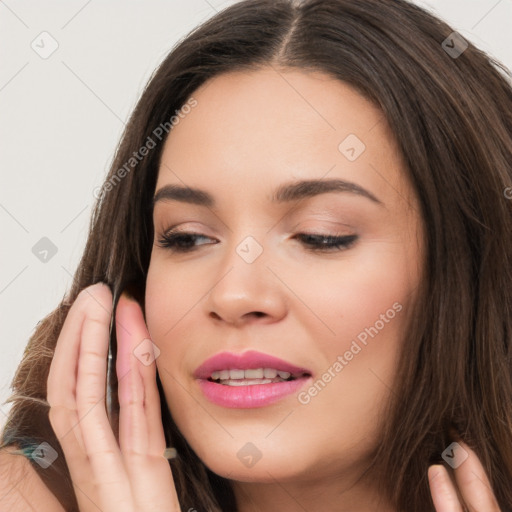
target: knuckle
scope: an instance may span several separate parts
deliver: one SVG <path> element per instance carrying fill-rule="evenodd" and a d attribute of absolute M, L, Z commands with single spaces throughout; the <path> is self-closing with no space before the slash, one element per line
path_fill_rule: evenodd
<path fill-rule="evenodd" d="M 80 378 L 87 382 L 96 384 L 97 383 L 101 383 L 104 381 L 106 384 L 106 377 L 103 368 L 99 369 L 91 368 L 92 369 L 87 369 L 80 373 Z M 87 395 L 92 395 L 96 396 L 96 391 L 93 386 L 89 386 L 87 390 Z M 102 364 L 105 363 L 104 358 L 100 358 L 98 355 L 98 358 Z"/>
<path fill-rule="evenodd" d="M 104 413 L 105 411 L 104 407 L 99 409 L 98 407 L 102 399 L 97 397 L 97 395 L 89 394 L 80 399 L 78 406 L 80 417 L 86 416 L 85 415 L 93 412 L 95 416 L 97 413 Z"/>
<path fill-rule="evenodd" d="M 119 403 L 121 407 L 126 410 L 127 409 L 134 409 L 138 410 L 144 406 L 144 402 L 143 398 L 137 397 L 129 397 L 125 398 L 123 397 L 119 397 Z"/>

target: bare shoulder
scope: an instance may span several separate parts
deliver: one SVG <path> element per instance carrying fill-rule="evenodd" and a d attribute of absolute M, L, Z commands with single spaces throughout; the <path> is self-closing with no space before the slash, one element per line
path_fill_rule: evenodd
<path fill-rule="evenodd" d="M 9 453 L 12 449 L 6 448 L 0 450 L 0 512 L 8 511 L 13 512 L 25 512 L 28 510 L 36 510 L 39 512 L 65 512 L 64 509 L 56 498 L 46 486 L 28 460 L 22 455 L 18 455 Z"/>

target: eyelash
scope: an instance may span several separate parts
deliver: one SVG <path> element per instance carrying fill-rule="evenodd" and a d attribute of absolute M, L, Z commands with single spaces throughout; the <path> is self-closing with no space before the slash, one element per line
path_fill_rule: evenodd
<path fill-rule="evenodd" d="M 294 237 L 303 241 L 309 251 L 316 252 L 325 252 L 342 251 L 348 249 L 357 241 L 359 235 L 346 235 L 342 236 L 314 234 L 308 233 L 300 233 Z M 162 236 L 158 241 L 159 247 L 165 248 L 177 253 L 190 253 L 197 249 L 196 245 L 184 247 L 179 243 L 188 242 L 193 238 L 209 238 L 204 235 L 193 233 L 179 231 L 175 232 L 169 231 Z M 309 240 L 309 243 L 304 240 Z"/>

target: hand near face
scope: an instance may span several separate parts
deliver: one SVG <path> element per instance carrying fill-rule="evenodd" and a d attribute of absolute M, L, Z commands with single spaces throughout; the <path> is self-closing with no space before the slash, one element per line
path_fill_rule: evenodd
<path fill-rule="evenodd" d="M 470 449 L 468 445 L 459 440 L 457 441 L 468 454 L 468 458 L 454 470 L 456 486 L 452 481 L 446 468 L 441 465 L 430 466 L 428 472 L 431 493 L 434 503 L 436 512 L 501 512 L 484 469 L 474 451 Z"/>
<path fill-rule="evenodd" d="M 100 283 L 89 287 L 81 292 L 69 312 L 58 339 L 48 379 L 48 401 L 50 405 L 50 421 L 64 452 L 81 512 L 97 511 L 112 512 L 122 509 L 128 511 L 181 511 L 168 461 L 163 456 L 165 441 L 160 412 L 160 400 L 156 384 L 156 369 L 154 361 L 146 367 L 132 352 L 142 340 L 150 338 L 140 307 L 136 302 L 122 295 L 117 306 L 116 327 L 118 343 L 117 369 L 120 408 L 118 444 L 110 426 L 104 406 L 110 318 L 112 310 L 112 296 L 108 287 Z M 463 441 L 457 441 L 470 456 L 455 470 L 456 485 L 452 482 L 446 469 L 440 465 L 430 466 L 428 473 L 431 492 L 436 512 L 501 512 L 483 467 L 474 452 Z"/>
<path fill-rule="evenodd" d="M 156 381 L 156 362 L 145 365 L 132 353 L 142 340 L 150 338 L 140 307 L 134 300 L 121 296 L 117 307 L 116 322 L 118 349 L 116 367 L 119 384 L 119 445 L 114 435 L 104 407 L 110 319 L 112 310 L 112 296 L 108 286 L 99 283 L 82 290 L 71 308 L 59 336 L 49 374 L 47 395 L 50 406 L 50 421 L 62 447 L 69 468 L 80 510 L 84 512 L 94 511 L 113 512 L 120 510 L 131 512 L 153 511 L 178 512 L 180 508 L 168 460 L 164 458 L 165 440 L 161 418 L 159 397 Z"/>

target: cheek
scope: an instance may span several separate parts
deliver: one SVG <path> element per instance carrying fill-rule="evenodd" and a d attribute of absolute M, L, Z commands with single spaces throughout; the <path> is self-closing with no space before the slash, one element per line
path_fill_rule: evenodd
<path fill-rule="evenodd" d="M 173 333 L 180 330 L 180 324 L 193 310 L 208 291 L 208 283 L 196 275 L 197 273 L 184 271 L 176 272 L 172 265 L 168 262 L 157 260 L 150 263 L 146 284 L 146 295 L 145 299 L 146 311 L 146 318 L 148 329 L 154 341 L 172 339 Z M 166 347 L 158 347 L 162 349 Z"/>
<path fill-rule="evenodd" d="M 316 349 L 321 361 L 318 390 L 304 396 L 304 401 L 311 399 L 309 414 L 304 417 L 305 423 L 328 406 L 332 419 L 339 425 L 344 425 L 350 430 L 359 431 L 368 427 L 360 423 L 361 418 L 378 418 L 379 407 L 386 403 L 394 377 L 412 302 L 420 277 L 417 254 L 412 245 L 400 244 L 395 240 L 386 243 L 381 240 L 363 250 L 347 253 L 343 261 L 331 261 L 315 268 L 304 266 L 300 273 L 282 269 L 286 274 L 283 278 L 307 307 L 300 316 L 300 322 L 309 333 L 309 338 L 315 341 Z M 347 416 L 346 411 L 356 412 L 355 416 Z M 332 403 L 340 404 L 337 408 L 329 408 Z"/>
<path fill-rule="evenodd" d="M 315 273 L 315 287 L 307 287 L 304 283 L 313 278 L 303 273 L 295 279 L 295 290 L 318 318 L 308 312 L 302 319 L 312 338 L 316 340 L 316 350 L 322 354 L 322 365 L 312 386 L 300 397 L 303 408 L 297 418 L 306 430 L 316 428 L 317 418 L 328 417 L 331 425 L 343 432 L 350 433 L 351 441 L 375 439 L 379 430 L 379 420 L 389 399 L 408 316 L 408 307 L 417 283 L 416 271 L 407 264 L 408 253 L 391 245 L 356 255 L 344 264 L 334 263 L 331 269 L 326 265 Z"/>
<path fill-rule="evenodd" d="M 330 352 L 346 349 L 350 341 L 358 337 L 364 341 L 368 329 L 376 326 L 379 331 L 398 334 L 406 318 L 409 304 L 418 285 L 420 275 L 416 264 L 417 256 L 410 246 L 393 241 L 385 242 L 380 240 L 372 242 L 353 252 L 348 251 L 337 260 L 326 260 L 319 264 L 294 266 L 290 265 L 281 267 L 278 272 L 283 282 L 287 283 L 299 300 L 294 300 L 297 316 L 317 340 L 324 340 Z"/>
<path fill-rule="evenodd" d="M 146 285 L 145 309 L 147 326 L 152 340 L 160 350 L 160 354 L 157 360 L 157 366 L 162 378 L 166 380 L 165 372 L 175 375 L 175 371 L 171 363 L 177 360 L 182 360 L 184 356 L 184 346 L 194 346 L 182 339 L 187 334 L 186 330 L 180 329 L 187 318 L 187 314 L 191 312 L 197 300 L 197 295 L 195 287 L 198 283 L 194 281 L 187 283 L 179 280 L 166 265 L 152 262 L 149 270 Z M 180 344 L 176 342 L 179 333 Z"/>
<path fill-rule="evenodd" d="M 146 283 L 146 323 L 152 340 L 160 350 L 160 354 L 156 362 L 166 395 L 169 407 L 175 412 L 181 411 L 181 404 L 188 402 L 193 371 L 199 362 L 204 359 L 205 347 L 204 330 L 198 322 L 200 311 L 204 306 L 203 301 L 211 288 L 211 270 L 209 278 L 205 269 L 182 269 L 177 271 L 176 266 L 162 258 L 157 258 L 151 261 Z"/>
<path fill-rule="evenodd" d="M 204 346 L 199 341 L 193 320 L 195 307 L 200 307 L 200 300 L 209 291 L 206 280 L 191 277 L 188 272 L 176 272 L 168 262 L 153 260 L 150 265 L 146 285 L 146 321 L 153 342 L 157 344 L 161 352 L 156 361 L 157 367 L 163 387 L 166 403 L 179 430 L 186 433 L 187 441 L 197 448 L 203 457 L 213 457 L 214 462 L 226 455 L 209 446 L 203 455 L 201 449 L 204 439 L 204 432 L 213 431 L 209 415 L 199 414 L 195 411 L 191 416 L 195 403 L 191 398 L 191 381 L 185 373 L 184 368 L 192 370 L 194 366 L 193 361 L 200 361 L 204 356 Z"/>
<path fill-rule="evenodd" d="M 357 337 L 364 341 L 365 335 L 371 327 L 375 327 L 381 332 L 393 330 L 399 332 L 398 326 L 403 322 L 412 293 L 416 286 L 416 281 L 408 271 L 407 262 L 392 251 L 382 251 L 367 258 L 361 258 L 350 266 L 350 270 L 339 274 L 337 290 L 338 315 L 332 313 L 329 319 L 338 326 L 337 332 L 344 340 L 348 335 L 351 339 Z M 328 312 L 334 310 L 327 308 L 323 309 Z"/>

